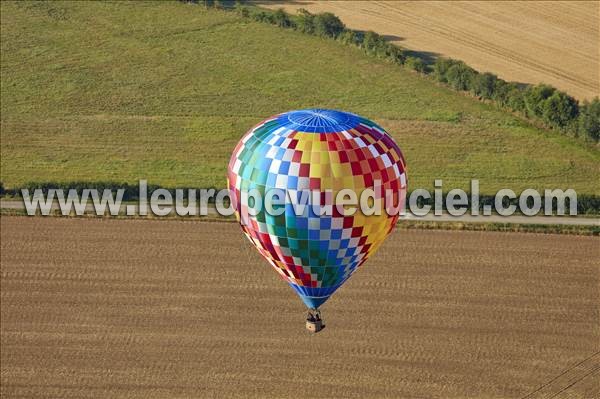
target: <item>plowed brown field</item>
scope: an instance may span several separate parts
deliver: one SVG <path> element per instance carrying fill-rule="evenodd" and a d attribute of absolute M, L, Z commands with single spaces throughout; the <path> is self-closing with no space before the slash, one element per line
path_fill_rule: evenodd
<path fill-rule="evenodd" d="M 299 8 L 305 8 L 313 12 L 330 11 L 339 16 L 345 24 L 354 29 L 372 30 L 385 35 L 391 40 L 408 49 L 460 59 L 479 70 L 494 72 L 506 80 L 530 83 L 549 83 L 581 99 L 600 95 L 600 2 L 596 1 L 463 1 L 411 1 L 276 1 L 257 3 L 273 8 L 282 7 L 293 13 Z"/>
<path fill-rule="evenodd" d="M 251 247 L 235 224 L 198 222 L 1 217 L 1 397 L 165 398 L 170 397 L 395 397 L 488 397 L 518 398 L 534 392 L 531 397 L 599 397 L 600 356 L 599 273 L 600 242 L 598 238 L 557 235 L 432 231 L 396 231 L 374 258 L 323 307 L 328 328 L 313 337 L 303 330 L 304 311 L 300 302 Z"/>

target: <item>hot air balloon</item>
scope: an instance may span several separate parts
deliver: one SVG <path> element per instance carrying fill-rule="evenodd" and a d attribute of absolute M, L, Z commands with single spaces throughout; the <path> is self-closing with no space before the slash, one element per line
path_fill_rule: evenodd
<path fill-rule="evenodd" d="M 380 246 L 395 226 L 404 202 L 407 182 L 405 161 L 400 149 L 388 133 L 374 122 L 352 113 L 323 109 L 307 109 L 287 112 L 268 118 L 248 131 L 235 148 L 228 167 L 228 185 L 232 202 L 244 233 L 265 259 L 296 292 L 308 308 L 307 328 L 315 333 L 324 327 L 319 308 L 339 288 L 349 279 Z M 359 196 L 367 190 L 374 194 L 370 203 L 379 205 L 382 212 L 370 215 L 359 210 L 352 214 L 335 205 L 337 194 L 344 189 L 351 189 Z M 250 193 L 265 195 L 271 190 L 285 191 L 285 197 L 268 211 L 264 201 L 257 201 Z M 300 209 L 304 193 L 308 191 L 310 205 Z M 392 204 L 393 212 L 386 210 Z"/>

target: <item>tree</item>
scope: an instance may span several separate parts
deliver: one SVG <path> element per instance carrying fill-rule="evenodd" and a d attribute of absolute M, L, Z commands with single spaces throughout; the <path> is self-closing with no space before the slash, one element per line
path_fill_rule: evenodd
<path fill-rule="evenodd" d="M 449 68 L 459 62 L 455 60 L 451 59 L 441 58 L 437 58 L 434 67 L 434 73 L 438 81 L 445 83 L 449 83 L 448 82 L 446 74 L 447 74 Z"/>
<path fill-rule="evenodd" d="M 472 82 L 476 73 L 474 70 L 462 62 L 458 62 L 449 68 L 446 73 L 446 80 L 454 89 L 459 90 L 468 90 L 471 88 Z"/>
<path fill-rule="evenodd" d="M 535 86 L 531 86 L 525 91 L 524 96 L 525 104 L 527 112 L 531 116 L 535 116 L 542 117 L 544 101 L 548 98 L 554 93 L 556 89 L 550 86 L 541 84 Z"/>
<path fill-rule="evenodd" d="M 600 140 L 600 99 L 597 97 L 590 102 L 585 102 L 580 108 L 580 114 L 578 120 L 580 133 L 596 141 Z"/>
<path fill-rule="evenodd" d="M 250 12 L 248 8 L 241 3 L 241 1 L 237 0 L 236 0 L 235 5 L 235 9 L 238 14 L 242 17 L 246 18 L 250 16 Z"/>
<path fill-rule="evenodd" d="M 253 19 L 260 22 L 273 24 L 275 23 L 273 13 L 261 10 L 255 10 L 257 11 L 253 11 L 250 15 Z"/>
<path fill-rule="evenodd" d="M 496 87 L 496 82 L 498 79 L 496 75 L 487 72 L 482 74 L 478 74 L 474 76 L 472 84 L 472 92 L 476 95 L 484 98 L 489 99 L 493 98 Z"/>
<path fill-rule="evenodd" d="M 579 109 L 577 101 L 573 98 L 562 92 L 558 91 L 554 91 L 552 95 L 542 102 L 541 108 L 543 120 L 552 125 L 559 127 L 565 127 L 573 120 L 577 117 Z"/>
<path fill-rule="evenodd" d="M 359 45 L 359 36 L 352 30 L 345 30 L 338 36 L 338 40 L 343 43 L 347 45 Z"/>
<path fill-rule="evenodd" d="M 314 19 L 314 15 L 305 9 L 302 8 L 298 10 L 298 14 L 297 18 L 296 25 L 300 31 L 310 34 L 314 34 L 315 30 Z"/>
<path fill-rule="evenodd" d="M 387 49 L 386 54 L 389 59 L 394 62 L 400 64 L 404 64 L 406 58 L 402 49 L 389 42 L 386 42 Z"/>
<path fill-rule="evenodd" d="M 333 14 L 329 12 L 321 13 L 314 16 L 313 20 L 314 26 L 314 31 L 316 35 L 336 38 L 345 30 L 345 26 L 339 18 Z"/>
<path fill-rule="evenodd" d="M 368 31 L 364 33 L 362 44 L 365 49 L 369 52 L 371 52 L 375 53 L 377 49 L 381 45 L 380 40 L 380 35 L 372 31 Z"/>
<path fill-rule="evenodd" d="M 423 60 L 419 58 L 409 56 L 409 57 L 406 58 L 406 62 L 405 62 L 408 67 L 420 73 L 425 73 L 427 70 L 427 66 Z"/>
<path fill-rule="evenodd" d="M 368 53 L 384 59 L 388 59 L 396 63 L 403 64 L 405 59 L 405 56 L 402 49 L 386 41 L 384 37 L 372 31 L 367 31 L 362 38 L 362 46 L 365 50 Z"/>
<path fill-rule="evenodd" d="M 287 13 L 281 8 L 278 8 L 273 14 L 273 19 L 274 23 L 280 27 L 284 28 L 288 28 L 292 26 L 292 24 L 289 18 Z"/>
<path fill-rule="evenodd" d="M 521 90 L 517 85 L 513 85 L 509 90 L 506 97 L 506 105 L 510 108 L 515 111 L 519 111 L 524 112 L 526 108 L 523 90 Z"/>
<path fill-rule="evenodd" d="M 496 79 L 494 86 L 494 90 L 493 99 L 498 102 L 502 106 L 507 106 L 508 94 L 511 88 L 509 83 L 501 79 Z"/>

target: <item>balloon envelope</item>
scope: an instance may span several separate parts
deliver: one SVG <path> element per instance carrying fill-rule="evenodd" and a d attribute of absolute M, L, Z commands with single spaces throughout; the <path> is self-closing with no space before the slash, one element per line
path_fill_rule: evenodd
<path fill-rule="evenodd" d="M 405 161 L 399 148 L 388 133 L 372 121 L 351 113 L 320 109 L 308 109 L 287 112 L 268 118 L 247 132 L 235 149 L 228 167 L 228 184 L 233 205 L 244 232 L 262 255 L 295 291 L 309 308 L 318 308 L 374 253 L 397 223 L 399 209 L 388 214 L 385 207 L 403 207 L 406 189 Z M 338 193 L 344 189 L 350 189 L 359 196 L 370 188 L 375 193 L 370 202 L 371 207 L 377 203 L 382 211 L 380 215 L 367 215 L 359 210 L 353 214 L 335 206 Z M 263 201 L 259 204 L 251 194 L 259 193 L 264 200 L 267 193 L 278 190 L 282 195 L 273 200 L 270 210 Z"/>

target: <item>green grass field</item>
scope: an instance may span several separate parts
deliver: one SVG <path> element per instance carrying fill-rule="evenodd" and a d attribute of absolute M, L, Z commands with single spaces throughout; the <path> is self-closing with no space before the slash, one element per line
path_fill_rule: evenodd
<path fill-rule="evenodd" d="M 557 134 L 533 128 L 516 117 L 445 88 L 400 67 L 368 57 L 360 50 L 332 41 L 242 19 L 233 13 L 179 3 L 100 3 L 23 3 L 1 2 L 1 179 L 6 187 L 15 187 L 30 181 L 123 181 L 134 183 L 142 177 L 162 186 L 224 187 L 227 161 L 235 144 L 249 127 L 270 115 L 297 108 L 318 107 L 335 108 L 355 112 L 377 121 L 393 135 L 406 155 L 411 188 L 432 187 L 434 178 L 444 179 L 444 188 L 467 187 L 470 178 L 480 178 L 482 193 L 490 193 L 499 188 L 574 188 L 581 194 L 600 194 L 600 151 Z"/>

